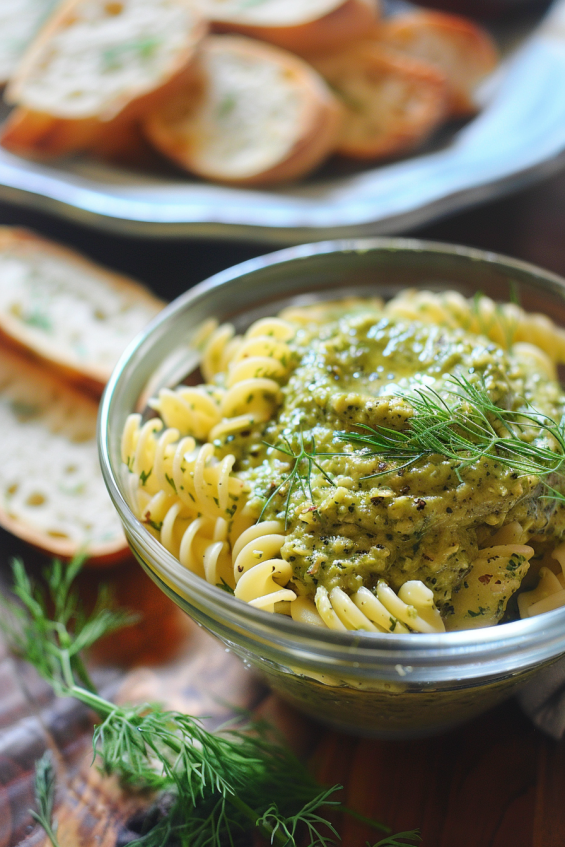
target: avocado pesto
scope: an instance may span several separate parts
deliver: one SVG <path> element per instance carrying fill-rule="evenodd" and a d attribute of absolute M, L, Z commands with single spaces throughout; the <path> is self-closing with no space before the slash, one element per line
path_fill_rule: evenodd
<path fill-rule="evenodd" d="M 457 295 L 403 292 L 391 301 L 351 300 L 288 309 L 278 318 L 263 318 L 238 337 L 229 326 L 219 327 L 208 340 L 201 360 L 205 385 L 161 391 L 151 404 L 160 417 L 145 423 L 134 415 L 124 431 L 123 460 L 137 481 L 137 509 L 145 523 L 187 568 L 262 610 L 287 614 L 296 620 L 330 628 L 392 633 L 429 632 L 493 625 L 518 612 L 512 596 L 519 592 L 520 615 L 537 614 L 551 593 L 555 605 L 565 583 L 558 553 L 565 530 L 565 428 L 565 395 L 556 379 L 556 363 L 564 342 L 559 329 L 533 344 L 528 333 L 528 315 L 512 304 L 498 307 L 485 297 L 491 320 L 477 320 L 476 304 Z M 558 587 L 546 592 L 547 570 Z M 416 298 L 426 294 L 425 309 Z"/>

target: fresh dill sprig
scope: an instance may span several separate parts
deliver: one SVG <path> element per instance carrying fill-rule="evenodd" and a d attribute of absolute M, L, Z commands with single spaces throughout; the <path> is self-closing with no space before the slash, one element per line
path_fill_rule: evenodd
<path fill-rule="evenodd" d="M 159 847 L 188 844 L 192 847 L 233 847 L 248 842 L 250 833 L 260 834 L 272 845 L 283 847 L 328 847 L 336 832 L 320 811 L 331 804 L 349 814 L 349 810 L 331 798 L 340 787 L 323 788 L 311 776 L 297 757 L 272 735 L 272 731 L 261 721 L 243 727 L 228 726 L 211 734 L 197 718 L 147 703 L 135 706 L 119 706 L 102 697 L 94 688 L 79 653 L 98 638 L 132 620 L 127 614 L 108 609 L 108 593 L 103 591 L 93 612 L 85 616 L 72 584 L 82 562 L 76 561 L 64 567 L 57 560 L 44 574 L 46 590 L 39 589 L 28 577 L 20 560 L 13 562 L 14 591 L 20 604 L 0 597 L 0 626 L 7 632 L 12 648 L 35 667 L 60 696 L 72 696 L 91 708 L 99 718 L 93 737 L 93 751 L 104 772 L 118 775 L 122 782 L 134 788 L 156 790 L 167 798 L 166 809 L 130 847 Z M 33 814 L 57 847 L 56 828 L 52 823 L 54 788 L 52 771 L 46 758 L 38 763 L 37 792 L 39 812 Z M 389 828 L 377 822 L 365 821 L 381 831 L 390 832 Z"/>
<path fill-rule="evenodd" d="M 263 442 L 267 447 L 272 448 L 290 457 L 293 465 L 288 473 L 270 495 L 263 506 L 258 522 L 262 520 L 268 507 L 284 486 L 288 486 L 285 501 L 285 532 L 288 528 L 290 504 L 293 491 L 297 485 L 301 488 L 305 498 L 314 503 L 314 498 L 312 487 L 312 473 L 314 466 L 330 485 L 334 485 L 334 481 L 322 467 L 318 460 L 321 456 L 334 455 L 317 452 L 314 434 L 309 435 L 309 445 L 306 446 L 302 428 L 298 434 L 298 451 L 295 450 L 286 435 L 282 434 L 282 440 L 274 444 L 263 440 Z"/>
<path fill-rule="evenodd" d="M 53 814 L 56 783 L 52 755 L 50 751 L 46 751 L 40 759 L 36 762 L 35 773 L 34 793 L 38 811 L 30 810 L 31 817 L 43 828 L 53 847 L 60 847 L 56 834 L 57 825 L 53 823 Z"/>
<path fill-rule="evenodd" d="M 365 449 L 364 455 L 374 455 L 402 462 L 396 470 L 412 466 L 426 456 L 440 455 L 456 463 L 455 469 L 459 479 L 462 470 L 485 458 L 493 459 L 522 476 L 532 475 L 544 478 L 562 471 L 565 461 L 565 418 L 559 422 L 529 405 L 518 411 L 504 409 L 492 400 L 483 384 L 472 384 L 467 378 L 451 375 L 446 378 L 448 387 L 445 393 L 452 403 L 431 388 L 400 394 L 410 405 L 413 411 L 405 429 L 400 430 L 379 426 L 358 425 L 359 432 L 337 432 L 337 438 Z M 367 479 L 392 472 L 388 469 L 368 476 Z M 559 499 L 565 499 L 559 492 L 552 490 Z M 538 443 L 542 435 L 546 445 Z"/>

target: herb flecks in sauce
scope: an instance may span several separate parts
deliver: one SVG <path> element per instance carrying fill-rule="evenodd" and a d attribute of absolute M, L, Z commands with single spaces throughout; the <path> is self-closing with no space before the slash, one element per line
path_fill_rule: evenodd
<path fill-rule="evenodd" d="M 452 595 L 465 578 L 487 531 L 517 520 L 528 534 L 558 538 L 565 532 L 565 511 L 560 474 L 565 442 L 561 423 L 565 399 L 559 385 L 538 373 L 536 366 L 514 356 L 486 338 L 460 330 L 397 320 L 369 306 L 322 323 L 299 327 L 291 346 L 298 362 L 283 390 L 283 402 L 276 418 L 239 445 L 238 436 L 224 449 L 237 455 L 236 473 L 250 483 L 261 517 L 283 519 L 288 531 L 281 555 L 292 564 L 297 592 L 313 595 L 318 585 L 353 592 L 363 585 L 372 588 L 383 576 L 396 591 L 408 579 L 420 579 L 432 589 L 441 611 L 453 614 Z M 443 412 L 443 431 L 414 440 L 413 424 L 431 398 Z M 375 433 L 389 433 L 388 449 L 370 442 Z M 440 422 L 436 407 L 427 423 Z M 482 402 L 483 418 L 476 408 L 477 391 Z M 471 415 L 470 431 L 463 429 L 467 413 Z M 503 615 L 507 597 L 495 613 Z M 451 412 L 456 407 L 459 411 L 453 426 Z M 480 426 L 489 431 L 481 442 Z M 521 579 L 528 563 L 517 570 Z M 512 434 L 513 443 L 501 441 Z M 460 444 L 463 435 L 471 444 Z"/>

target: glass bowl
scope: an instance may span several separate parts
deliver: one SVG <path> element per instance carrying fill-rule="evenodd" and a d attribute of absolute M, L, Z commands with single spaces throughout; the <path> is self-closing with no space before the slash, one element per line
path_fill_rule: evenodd
<path fill-rule="evenodd" d="M 248 261 L 211 277 L 170 304 L 127 349 L 113 373 L 102 402 L 99 424 L 100 451 L 103 475 L 135 556 L 154 581 L 191 617 L 216 636 L 248 665 L 256 669 L 283 698 L 320 720 L 348 731 L 390 738 L 417 736 L 443 731 L 483 711 L 514 692 L 537 671 L 565 652 L 565 607 L 525 620 L 477 630 L 435 634 L 376 634 L 325 630 L 296 623 L 288 617 L 257 610 L 189 572 L 138 521 L 128 506 L 126 478 L 120 457 L 120 438 L 128 413 L 145 409 L 147 401 L 160 387 L 176 385 L 197 367 L 198 357 L 194 344 L 200 327 L 210 318 L 234 323 L 239 332 L 260 316 L 273 315 L 286 305 L 353 294 L 390 296 L 404 287 L 459 290 L 468 297 L 479 291 L 504 302 L 517 290 L 524 309 L 546 313 L 565 326 L 565 280 L 531 265 L 475 249 L 406 239 L 377 238 L 302 245 Z"/>

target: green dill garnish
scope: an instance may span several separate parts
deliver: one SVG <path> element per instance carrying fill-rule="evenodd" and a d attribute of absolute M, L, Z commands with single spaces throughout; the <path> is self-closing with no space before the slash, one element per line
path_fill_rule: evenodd
<path fill-rule="evenodd" d="M 177 493 L 177 489 L 174 480 L 165 473 L 165 478 L 167 482 L 172 488 L 174 491 L 176 495 Z"/>
<path fill-rule="evenodd" d="M 511 556 L 506 566 L 506 571 L 515 572 L 523 564 L 525 560 L 525 556 L 515 553 L 511 555 Z"/>
<path fill-rule="evenodd" d="M 487 337 L 490 337 L 491 331 L 497 324 L 502 330 L 505 336 L 505 348 L 511 351 L 517 328 L 516 322 L 508 316 L 503 304 L 499 303 L 494 303 L 494 311 L 488 322 L 485 319 L 485 314 L 480 305 L 485 297 L 484 292 L 478 291 L 475 294 L 471 302 L 471 312 L 476 319 L 481 333 Z"/>
<path fill-rule="evenodd" d="M 144 486 L 151 475 L 153 469 L 151 468 L 146 474 L 146 472 L 142 470 L 140 474 L 140 479 L 142 486 Z"/>
<path fill-rule="evenodd" d="M 150 526 L 158 532 L 160 532 L 162 528 L 163 524 L 163 521 L 157 522 L 154 521 L 150 518 L 146 518 L 143 522 Z"/>
<path fill-rule="evenodd" d="M 270 727 L 260 720 L 243 727 L 227 726 L 212 733 L 196 718 L 149 703 L 133 706 L 115 704 L 101 696 L 93 686 L 80 654 L 102 636 L 132 622 L 128 613 L 110 610 L 108 592 L 103 589 L 91 615 L 85 615 L 72 585 L 82 563 L 78 559 L 65 566 L 57 561 L 43 573 L 47 588 L 42 590 L 29 579 L 20 560 L 13 562 L 13 590 L 20 602 L 0 597 L 0 626 L 8 635 L 10 646 L 21 658 L 31 663 L 59 696 L 75 698 L 95 712 L 99 721 L 93 733 L 93 751 L 105 774 L 116 774 L 123 784 L 135 789 L 159 792 L 164 801 L 151 829 L 130 844 L 140 847 L 163 847 L 169 843 L 215 847 L 255 842 L 254 835 L 260 835 L 276 847 L 295 847 L 307 843 L 312 847 L 329 847 L 338 836 L 332 825 L 320 812 L 331 805 L 387 834 L 391 829 L 344 806 L 332 797 L 341 786 L 321 787 L 310 775 L 298 758 L 274 736 Z M 55 788 L 52 764 L 46 756 L 38 762 L 36 781 L 37 812 L 33 813 L 55 847 L 59 847 L 52 818 Z"/>
<path fill-rule="evenodd" d="M 472 618 L 478 617 L 484 614 L 489 610 L 480 606 L 479 605 L 478 611 L 468 610 L 467 613 L 470 617 L 474 617 Z"/>
<path fill-rule="evenodd" d="M 509 301 L 515 305 L 521 306 L 521 300 L 520 296 L 519 285 L 517 281 L 513 280 L 509 280 Z"/>
<path fill-rule="evenodd" d="M 35 769 L 34 792 L 37 810 L 30 810 L 31 816 L 42 828 L 54 847 L 60 847 L 56 834 L 57 827 L 53 822 L 53 812 L 56 786 L 55 775 L 51 751 L 47 750 L 36 763 Z"/>
<path fill-rule="evenodd" d="M 374 455 L 402 462 L 400 466 L 371 474 L 367 478 L 382 476 L 411 466 L 428 456 L 440 455 L 455 463 L 455 470 L 460 480 L 462 470 L 485 458 L 492 459 L 521 475 L 534 475 L 542 478 L 561 472 L 565 461 L 565 418 L 558 423 L 548 415 L 537 410 L 529 404 L 519 411 L 505 409 L 492 401 L 483 385 L 474 385 L 467 378 L 450 375 L 445 380 L 450 387 L 446 393 L 455 403 L 449 403 L 433 389 L 416 389 L 412 392 L 399 395 L 412 407 L 413 413 L 403 431 L 380 426 L 356 425 L 361 432 L 338 432 L 335 437 L 364 449 L 364 455 Z M 527 439 L 533 431 L 554 442 L 554 449 Z M 548 487 L 555 499 L 565 499 L 561 493 Z"/>
<path fill-rule="evenodd" d="M 290 457 L 292 461 L 292 468 L 270 495 L 263 506 L 258 522 L 262 520 L 266 510 L 284 486 L 288 486 L 285 501 L 285 530 L 288 529 L 290 504 L 292 493 L 296 485 L 300 486 L 305 497 L 314 503 L 314 498 L 311 481 L 313 467 L 317 468 L 329 485 L 334 485 L 333 480 L 317 461 L 320 457 L 334 454 L 320 453 L 316 450 L 315 437 L 310 433 L 310 444 L 308 449 L 305 445 L 302 429 L 298 436 L 298 448 L 296 452 L 288 439 L 283 433 L 282 440 L 274 444 L 264 441 L 265 445 L 275 449 Z"/>
<path fill-rule="evenodd" d="M 234 590 L 222 577 L 220 583 L 216 583 L 216 587 L 217 587 L 229 594 L 234 595 Z"/>

